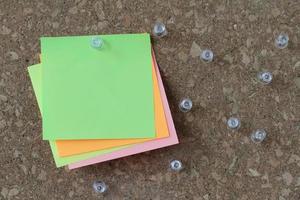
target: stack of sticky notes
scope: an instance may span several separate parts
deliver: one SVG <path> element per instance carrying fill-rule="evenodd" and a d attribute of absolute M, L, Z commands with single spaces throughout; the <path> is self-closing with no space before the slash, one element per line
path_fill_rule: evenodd
<path fill-rule="evenodd" d="M 42 138 L 50 142 L 53 155 L 57 167 L 68 165 L 72 169 L 160 148 L 178 143 L 177 137 L 164 88 L 156 61 L 153 53 L 149 34 L 121 34 L 115 35 L 76 36 L 64 37 L 41 37 L 41 53 L 40 57 L 41 63 L 29 67 L 29 73 L 37 100 L 42 116 Z"/>

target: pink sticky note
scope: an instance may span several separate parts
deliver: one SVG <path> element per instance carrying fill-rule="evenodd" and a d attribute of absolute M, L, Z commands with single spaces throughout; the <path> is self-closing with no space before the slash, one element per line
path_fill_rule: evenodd
<path fill-rule="evenodd" d="M 152 150 L 168 146 L 174 145 L 179 143 L 178 139 L 171 113 L 168 102 L 159 70 L 155 57 L 154 53 L 152 53 L 154 65 L 155 65 L 155 71 L 157 75 L 158 79 L 158 82 L 162 99 L 165 112 L 168 126 L 170 134 L 170 136 L 166 138 L 158 139 L 153 140 L 131 146 L 127 148 L 112 152 L 107 154 L 96 156 L 92 158 L 81 161 L 68 165 L 70 169 L 74 169 L 93 164 L 100 163 L 106 161 L 115 159 L 132 155 Z"/>

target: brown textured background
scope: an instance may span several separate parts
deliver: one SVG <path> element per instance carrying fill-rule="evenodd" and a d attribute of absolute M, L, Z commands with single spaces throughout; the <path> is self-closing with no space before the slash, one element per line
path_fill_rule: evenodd
<path fill-rule="evenodd" d="M 10 0 L 0 0 L 0 157 L 1 167 L 0 180 L 1 192 L 0 199 L 177 199 L 218 200 L 300 200 L 300 28 L 300 2 L 296 0 L 198 0 L 185 1 L 175 0 L 133 1 L 117 0 L 113 1 L 63 0 L 24 1 Z M 95 165 L 72 171 L 62 168 L 56 169 L 48 143 L 41 140 L 41 119 L 28 74 L 26 70 L 27 66 L 37 63 L 40 50 L 39 37 L 46 36 L 150 32 L 156 19 L 166 23 L 169 33 L 167 37 L 153 40 L 154 47 L 161 70 L 171 108 L 181 143 L 175 146 Z M 255 80 L 256 72 L 266 68 L 274 73 L 274 82 L 268 86 L 261 85 Z M 261 145 L 255 145 L 249 139 L 250 132 L 257 128 L 265 128 L 268 133 L 267 140 Z M 226 129 L 226 119 L 233 114 L 240 116 L 243 127 L 237 132 L 232 132 Z M 289 34 L 290 42 L 287 49 L 279 50 L 274 47 L 274 38 L 282 31 Z M 192 112 L 184 114 L 178 111 L 178 101 L 184 97 L 190 97 L 195 105 Z M 208 64 L 201 62 L 198 57 L 200 49 L 211 48 L 215 54 L 215 62 Z M 94 180 L 103 180 L 110 186 L 107 195 L 98 195 L 91 189 Z M 186 168 L 180 173 L 173 173 L 168 170 L 171 159 L 180 159 Z"/>

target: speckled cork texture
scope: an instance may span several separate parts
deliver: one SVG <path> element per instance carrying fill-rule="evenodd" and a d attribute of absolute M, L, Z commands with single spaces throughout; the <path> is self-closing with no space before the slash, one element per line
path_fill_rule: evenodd
<path fill-rule="evenodd" d="M 160 1 L 132 1 L 118 0 L 89 1 L 85 0 L 65 1 L 24 1 L 0 1 L 0 160 L 1 166 L 0 175 L 1 199 L 148 199 L 237 200 L 300 200 L 300 20 L 300 2 L 295 0 L 247 0 L 236 1 L 222 0 L 182 1 L 178 0 Z M 39 62 L 40 45 L 39 38 L 43 36 L 49 36 L 152 32 L 153 25 L 158 20 L 164 22 L 168 31 L 168 36 L 158 39 L 153 39 L 153 45 L 160 68 L 179 138 L 181 143 L 174 146 L 70 171 L 66 168 L 56 168 L 51 153 L 49 144 L 41 139 L 41 117 L 27 70 L 28 66 Z M 250 140 L 250 133 L 257 128 L 265 128 L 268 137 L 259 146 Z M 269 85 L 263 85 L 256 80 L 256 73 L 266 69 L 273 73 L 273 82 Z M 288 33 L 290 39 L 288 47 L 281 50 L 275 47 L 274 42 L 277 35 L 282 32 Z M 231 115 L 237 115 L 241 120 L 241 127 L 237 132 L 227 129 L 226 122 Z M 210 63 L 204 63 L 198 58 L 202 49 L 211 49 L 214 53 L 214 60 Z M 180 100 L 187 97 L 193 101 L 193 109 L 187 113 L 181 112 L 178 107 Z M 109 188 L 104 195 L 94 192 L 92 183 L 97 180 L 104 181 Z M 174 159 L 180 160 L 185 168 L 179 172 L 172 172 L 169 168 L 169 162 Z"/>

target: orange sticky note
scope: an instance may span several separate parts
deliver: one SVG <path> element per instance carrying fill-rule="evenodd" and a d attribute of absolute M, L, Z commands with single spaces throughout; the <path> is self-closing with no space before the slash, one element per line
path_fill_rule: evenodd
<path fill-rule="evenodd" d="M 67 156 L 84 153 L 93 151 L 106 149 L 116 147 L 138 143 L 142 143 L 146 141 L 153 140 L 153 138 L 149 139 L 110 139 L 88 140 L 57 140 L 56 143 L 59 156 Z M 157 77 L 155 72 L 154 63 L 152 66 L 152 72 L 154 92 L 154 99 L 155 119 L 156 139 L 164 138 L 169 136 L 169 132 L 162 101 L 159 89 Z M 118 125 L 116 122 L 116 126 Z"/>

